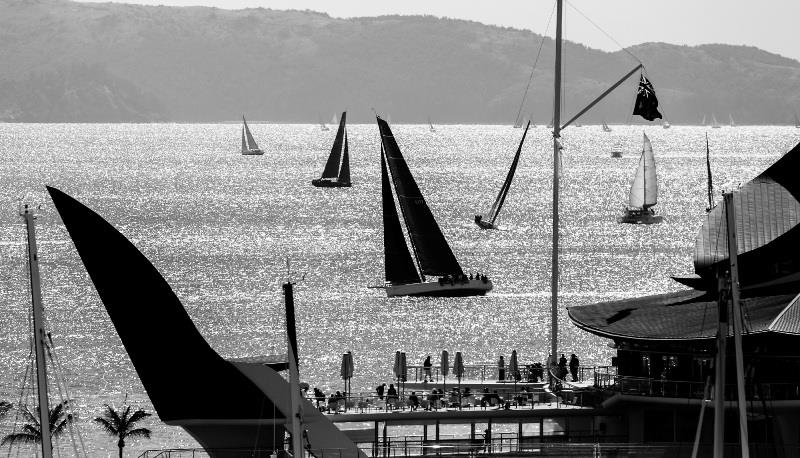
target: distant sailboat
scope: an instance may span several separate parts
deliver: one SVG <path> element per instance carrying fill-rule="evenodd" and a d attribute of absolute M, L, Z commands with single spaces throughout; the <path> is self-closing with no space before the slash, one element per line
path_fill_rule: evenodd
<path fill-rule="evenodd" d="M 319 187 L 351 187 L 348 141 L 346 127 L 346 112 L 343 112 L 332 148 L 324 169 L 320 178 L 312 180 L 312 185 Z"/>
<path fill-rule="evenodd" d="M 526 127 L 519 145 L 509 170 L 505 180 L 491 208 L 486 220 L 484 220 L 482 215 L 475 215 L 474 220 L 477 225 L 483 229 L 496 229 L 495 221 L 503 205 L 507 195 L 517 167 L 519 158 L 522 151 L 523 144 L 531 122 L 529 120 Z"/>
<path fill-rule="evenodd" d="M 329 129 L 327 125 L 321 120 L 321 117 L 319 123 L 320 126 L 320 130 L 323 131 L 329 131 Z"/>
<path fill-rule="evenodd" d="M 657 204 L 657 196 L 658 188 L 654 156 L 651 144 L 646 134 L 643 134 L 643 149 L 629 195 L 629 204 L 625 211 L 625 215 L 618 218 L 618 223 L 651 224 L 661 222 L 662 216 L 656 216 L 652 207 Z"/>
<path fill-rule="evenodd" d="M 711 127 L 715 129 L 717 129 L 721 127 L 717 120 L 716 119 L 714 114 L 712 114 L 712 123 Z"/>
<path fill-rule="evenodd" d="M 798 118 L 798 116 L 796 112 L 794 114 L 795 125 L 794 123 L 795 127 L 796 128 L 800 128 L 800 118 Z"/>
<path fill-rule="evenodd" d="M 264 155 L 263 151 L 259 148 L 254 139 L 249 129 L 249 127 L 243 115 L 242 138 L 242 146 L 241 153 L 244 155 Z"/>
<path fill-rule="evenodd" d="M 669 122 L 665 119 L 664 119 L 662 123 L 662 127 L 665 129 L 669 129 L 671 126 Z"/>
<path fill-rule="evenodd" d="M 730 127 L 736 127 L 736 124 L 733 119 L 732 114 L 729 114 L 729 123 Z"/>
<path fill-rule="evenodd" d="M 607 124 L 605 120 L 603 120 L 602 123 L 602 128 L 603 132 L 611 132 L 612 130 Z"/>
<path fill-rule="evenodd" d="M 388 123 L 378 116 L 377 121 L 381 136 L 381 164 L 385 267 L 385 289 L 388 296 L 466 296 L 483 295 L 493 287 L 492 282 L 484 276 L 472 278 L 466 277 L 422 195 L 394 138 Z M 392 194 L 392 183 L 400 206 L 412 246 L 414 258 L 408 248 Z M 426 275 L 439 277 L 438 281 L 425 281 Z M 420 271 L 414 263 L 415 257 Z M 387 170 L 391 171 L 391 181 Z"/>
<path fill-rule="evenodd" d="M 436 132 L 436 130 L 431 121 L 430 116 L 428 119 L 429 124 L 429 128 L 430 132 Z"/>
<path fill-rule="evenodd" d="M 332 125 L 334 125 L 338 124 L 339 121 L 338 121 L 335 113 L 333 113 L 331 121 Z"/>
<path fill-rule="evenodd" d="M 706 116 L 704 113 L 701 123 L 702 126 L 706 126 L 707 124 L 706 120 Z"/>

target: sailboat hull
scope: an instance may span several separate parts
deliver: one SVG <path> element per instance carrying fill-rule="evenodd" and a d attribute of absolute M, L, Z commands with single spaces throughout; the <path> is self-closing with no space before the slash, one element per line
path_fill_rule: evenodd
<path fill-rule="evenodd" d="M 485 229 L 497 229 L 497 226 L 490 222 L 482 219 L 482 215 L 475 215 L 475 224 L 479 226 L 480 228 Z"/>
<path fill-rule="evenodd" d="M 327 179 L 320 178 L 320 179 L 312 179 L 312 185 L 316 187 L 351 187 L 351 182 L 347 181 L 347 182 L 335 180 Z"/>
<path fill-rule="evenodd" d="M 254 149 L 256 150 L 246 150 L 242 151 L 242 155 L 263 155 L 264 153 L 263 151 L 259 149 Z"/>
<path fill-rule="evenodd" d="M 648 210 L 634 209 L 626 209 L 625 214 L 617 219 L 618 223 L 639 224 L 657 224 L 663 222 L 663 217 L 655 215 L 653 210 L 647 209 Z"/>
<path fill-rule="evenodd" d="M 484 295 L 493 288 L 492 282 L 487 278 L 486 280 L 476 279 L 461 281 L 444 281 L 444 279 L 434 282 L 428 282 L 405 284 L 386 284 L 384 288 L 388 297 L 409 296 L 455 297 Z"/>

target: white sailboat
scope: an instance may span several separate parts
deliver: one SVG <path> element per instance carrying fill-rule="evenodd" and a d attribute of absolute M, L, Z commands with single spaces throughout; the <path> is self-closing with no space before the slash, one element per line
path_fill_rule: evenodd
<path fill-rule="evenodd" d="M 665 129 L 669 129 L 671 126 L 669 122 L 665 119 L 664 119 L 662 123 L 662 128 Z"/>
<path fill-rule="evenodd" d="M 657 204 L 657 200 L 658 188 L 654 156 L 652 147 L 649 138 L 643 133 L 643 149 L 629 195 L 629 202 L 624 215 L 618 218 L 618 223 L 649 224 L 658 223 L 662 221 L 662 217 L 656 216 L 652 207 Z"/>
<path fill-rule="evenodd" d="M 611 132 L 612 130 L 607 124 L 605 120 L 603 120 L 602 123 L 602 131 L 605 132 Z"/>
<path fill-rule="evenodd" d="M 729 123 L 730 127 L 736 127 L 736 124 L 733 117 L 732 118 L 732 114 L 729 114 Z"/>
<path fill-rule="evenodd" d="M 796 112 L 794 114 L 794 120 L 795 120 L 794 124 L 795 128 L 800 128 L 800 118 L 798 118 L 798 116 Z"/>
<path fill-rule="evenodd" d="M 431 121 L 430 117 L 428 118 L 429 128 L 430 132 L 436 132 L 436 130 Z"/>
<path fill-rule="evenodd" d="M 711 127 L 715 129 L 717 129 L 721 127 L 716 118 L 714 114 L 712 114 L 712 123 Z"/>
<path fill-rule="evenodd" d="M 241 154 L 246 155 L 264 155 L 263 151 L 259 148 L 254 139 L 248 125 L 243 115 L 243 123 L 241 137 L 242 146 L 241 149 Z"/>

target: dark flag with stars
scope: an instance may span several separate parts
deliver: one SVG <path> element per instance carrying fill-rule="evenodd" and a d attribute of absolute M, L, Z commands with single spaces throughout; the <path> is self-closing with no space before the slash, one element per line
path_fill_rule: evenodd
<path fill-rule="evenodd" d="M 651 83 L 649 81 L 644 75 L 640 75 L 640 79 L 633 115 L 639 115 L 648 121 L 652 121 L 657 118 L 662 118 L 662 116 L 657 109 L 658 105 L 658 101 Z"/>

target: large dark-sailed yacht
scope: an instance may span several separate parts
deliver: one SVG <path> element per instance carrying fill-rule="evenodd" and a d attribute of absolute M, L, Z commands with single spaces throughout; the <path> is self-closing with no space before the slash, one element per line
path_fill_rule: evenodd
<path fill-rule="evenodd" d="M 312 184 L 317 187 L 351 187 L 351 182 L 349 161 L 348 142 L 346 128 L 346 112 L 342 112 L 336 136 L 329 156 L 324 169 L 320 178 L 312 180 Z"/>
<path fill-rule="evenodd" d="M 492 282 L 484 276 L 467 277 L 464 273 L 426 203 L 403 157 L 387 122 L 378 117 L 377 121 L 381 136 L 381 159 L 385 268 L 385 289 L 388 296 L 464 296 L 483 295 L 493 287 Z M 392 186 L 397 197 L 413 250 L 413 258 L 406 242 L 392 192 Z M 438 277 L 438 281 L 427 281 L 425 276 Z"/>
<path fill-rule="evenodd" d="M 509 170 L 505 180 L 494 202 L 486 219 L 481 215 L 476 214 L 474 219 L 476 224 L 483 229 L 496 229 L 495 221 L 504 203 L 516 170 L 526 135 L 530 126 L 530 119 L 526 126 L 521 140 Z"/>

